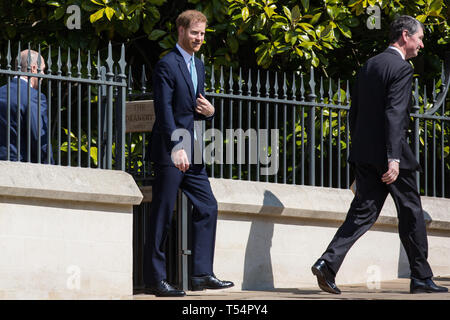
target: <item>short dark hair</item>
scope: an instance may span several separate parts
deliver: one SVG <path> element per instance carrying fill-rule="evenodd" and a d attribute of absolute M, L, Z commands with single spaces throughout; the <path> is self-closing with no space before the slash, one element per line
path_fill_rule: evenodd
<path fill-rule="evenodd" d="M 420 26 L 424 31 L 424 25 L 419 21 L 413 17 L 406 15 L 402 15 L 393 21 L 390 26 L 390 30 L 389 39 L 390 43 L 395 43 L 402 36 L 403 30 L 407 30 L 410 35 L 416 34 Z"/>
<path fill-rule="evenodd" d="M 207 23 L 207 19 L 205 15 L 201 12 L 196 10 L 186 10 L 179 15 L 176 20 L 176 25 L 177 29 L 181 26 L 186 29 L 187 28 L 194 22 L 202 22 Z"/>

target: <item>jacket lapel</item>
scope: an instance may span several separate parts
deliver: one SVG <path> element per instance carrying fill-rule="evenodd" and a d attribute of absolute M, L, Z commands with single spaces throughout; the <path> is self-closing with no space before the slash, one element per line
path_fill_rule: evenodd
<path fill-rule="evenodd" d="M 193 87 L 193 85 L 190 73 L 187 68 L 186 64 L 180 52 L 176 48 L 174 49 L 177 54 L 178 65 L 183 76 L 189 88 L 189 93 L 193 101 L 195 102 L 194 92 Z"/>

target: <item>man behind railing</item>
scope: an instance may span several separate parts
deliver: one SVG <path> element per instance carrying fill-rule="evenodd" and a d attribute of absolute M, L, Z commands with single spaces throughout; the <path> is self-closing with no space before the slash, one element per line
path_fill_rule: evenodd
<path fill-rule="evenodd" d="M 9 104 L 10 108 L 9 119 L 9 128 L 10 138 L 8 144 L 8 85 L 0 86 L 0 130 L 2 131 L 0 135 L 0 160 L 22 161 L 26 162 L 43 163 L 48 163 L 48 156 L 47 152 L 50 152 L 50 163 L 54 163 L 51 150 L 51 145 L 48 145 L 48 130 L 47 101 L 44 94 L 40 93 L 40 125 L 38 121 L 39 99 L 38 87 L 40 79 L 36 77 L 17 76 L 11 79 L 9 90 Z M 39 73 L 44 73 L 46 65 L 41 55 L 41 64 L 38 67 L 38 52 L 26 49 L 22 51 L 20 55 L 20 62 L 16 60 L 16 69 L 20 65 L 20 71 L 24 72 Z M 41 161 L 38 158 L 38 139 L 41 139 L 41 151 L 40 155 Z M 28 128 L 28 109 L 30 113 L 30 128 Z M 30 149 L 30 154 L 28 154 L 28 142 Z M 10 152 L 8 160 L 8 147 Z M 19 109 L 19 118 L 17 113 Z"/>

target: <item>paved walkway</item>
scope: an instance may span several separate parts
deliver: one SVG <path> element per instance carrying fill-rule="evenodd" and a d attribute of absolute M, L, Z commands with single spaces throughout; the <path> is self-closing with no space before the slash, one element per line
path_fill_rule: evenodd
<path fill-rule="evenodd" d="M 409 294 L 409 279 L 398 279 L 390 281 L 381 282 L 380 289 L 368 289 L 366 284 L 342 285 L 337 284 L 343 293 L 339 295 L 330 294 L 322 291 L 317 287 L 296 289 L 297 288 L 278 288 L 268 291 L 255 291 L 239 290 L 234 288 L 223 290 L 207 290 L 199 292 L 188 291 L 186 297 L 178 298 L 166 298 L 156 297 L 152 295 L 140 294 L 134 295 L 132 299 L 137 300 L 450 300 L 450 293 L 428 294 Z M 450 277 L 442 278 L 434 278 L 435 283 L 450 288 Z"/>

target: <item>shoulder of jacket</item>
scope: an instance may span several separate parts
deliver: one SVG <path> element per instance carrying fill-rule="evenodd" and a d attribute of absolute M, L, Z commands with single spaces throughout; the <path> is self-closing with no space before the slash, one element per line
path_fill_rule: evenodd
<path fill-rule="evenodd" d="M 158 64 L 162 64 L 167 63 L 169 64 L 174 62 L 173 61 L 177 59 L 177 53 L 173 50 L 172 50 L 162 57 L 158 62 Z"/>
<path fill-rule="evenodd" d="M 409 73 L 413 74 L 414 70 L 413 66 L 406 60 L 403 60 L 402 62 L 397 65 L 398 71 L 404 73 Z"/>
<path fill-rule="evenodd" d="M 195 62 L 201 65 L 203 65 L 204 64 L 202 60 L 196 56 L 195 57 Z"/>

